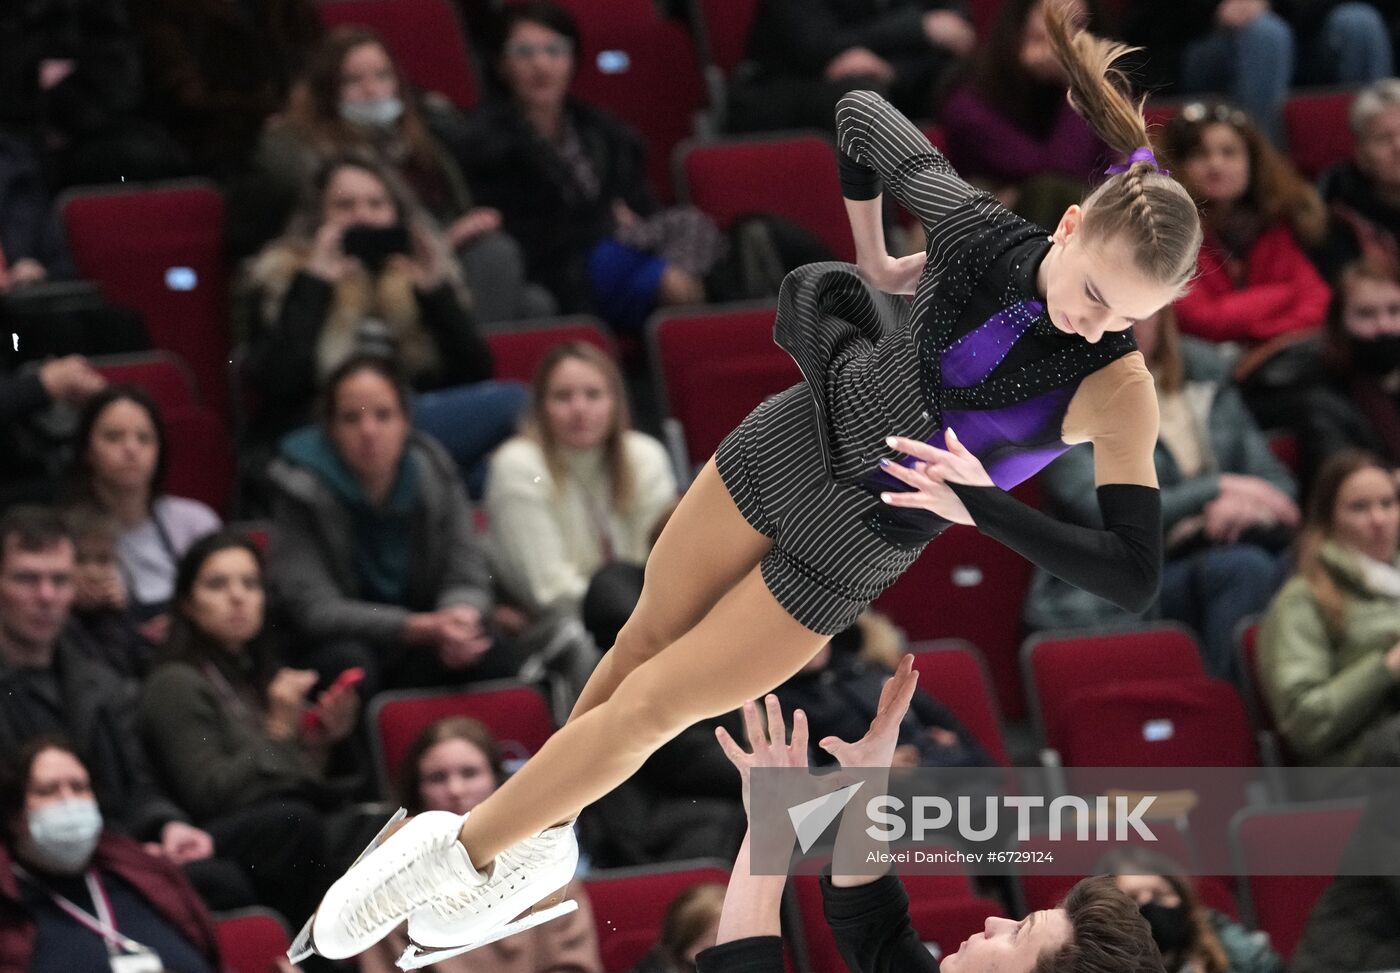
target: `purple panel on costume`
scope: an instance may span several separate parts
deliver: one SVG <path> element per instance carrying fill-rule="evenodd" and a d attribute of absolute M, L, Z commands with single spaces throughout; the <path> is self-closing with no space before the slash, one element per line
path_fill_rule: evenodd
<path fill-rule="evenodd" d="M 1000 311 L 990 317 L 982 324 L 952 344 L 940 357 L 940 370 L 944 386 L 955 388 L 969 388 L 985 380 L 1000 363 L 1015 344 L 1046 309 L 1040 301 L 1027 300 Z"/>

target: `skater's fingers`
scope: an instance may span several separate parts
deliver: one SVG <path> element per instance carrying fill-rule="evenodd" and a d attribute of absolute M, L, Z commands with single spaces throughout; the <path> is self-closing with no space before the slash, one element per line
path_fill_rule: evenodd
<path fill-rule="evenodd" d="M 808 748 L 808 736 L 809 730 L 805 712 L 801 709 L 796 709 L 793 714 L 793 722 L 791 748 L 795 757 L 800 758 L 805 765 Z"/>
<path fill-rule="evenodd" d="M 930 499 L 924 492 L 887 492 L 881 494 L 881 500 L 890 506 L 911 508 L 932 509 L 930 505 Z"/>
<path fill-rule="evenodd" d="M 886 438 L 886 444 L 891 448 L 926 462 L 930 462 L 944 455 L 946 451 L 923 441 L 896 436 L 891 436 Z"/>
<path fill-rule="evenodd" d="M 760 746 L 767 745 L 767 736 L 758 715 L 757 704 L 752 700 L 747 700 L 743 706 L 743 715 L 747 739 L 750 749 L 756 752 Z"/>
<path fill-rule="evenodd" d="M 779 748 L 785 745 L 787 741 L 786 726 L 780 702 L 775 694 L 770 693 L 765 698 L 765 703 L 770 745 Z"/>
<path fill-rule="evenodd" d="M 927 487 L 930 482 L 927 464 L 919 463 L 912 469 L 897 463 L 881 461 L 881 469 L 895 479 L 915 488 L 921 490 Z"/>
<path fill-rule="evenodd" d="M 741 748 L 724 727 L 716 727 L 716 736 L 722 750 L 730 761 L 742 771 L 748 764 L 749 755 Z"/>

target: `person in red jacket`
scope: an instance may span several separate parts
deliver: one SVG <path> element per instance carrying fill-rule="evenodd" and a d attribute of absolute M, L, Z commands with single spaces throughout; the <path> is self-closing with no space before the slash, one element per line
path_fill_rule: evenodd
<path fill-rule="evenodd" d="M 145 851 L 138 842 L 104 828 L 87 769 L 68 745 L 55 738 L 37 738 L 12 755 L 0 792 L 0 970 L 29 970 L 38 973 L 116 968 L 113 957 L 152 955 L 152 965 L 132 968 L 170 969 L 190 973 L 210 973 L 222 969 L 212 920 L 198 895 L 176 866 Z"/>
<path fill-rule="evenodd" d="M 1205 242 L 1199 255 L 1199 273 L 1189 293 L 1175 304 L 1182 332 L 1210 340 L 1240 342 L 1254 347 L 1290 333 L 1319 330 L 1326 317 L 1331 291 L 1304 251 L 1320 242 L 1326 230 L 1326 211 L 1320 198 L 1243 112 L 1223 102 L 1203 102 L 1186 105 L 1166 126 L 1162 146 L 1176 168 L 1176 175 L 1202 207 Z"/>

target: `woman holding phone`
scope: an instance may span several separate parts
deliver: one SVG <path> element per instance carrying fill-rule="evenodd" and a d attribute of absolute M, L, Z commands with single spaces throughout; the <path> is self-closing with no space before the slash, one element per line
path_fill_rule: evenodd
<path fill-rule="evenodd" d="M 470 481 L 484 479 L 484 456 L 511 433 L 529 395 L 522 384 L 489 382 L 493 362 L 471 312 L 471 299 L 447 244 L 392 175 L 374 161 L 349 155 L 331 159 L 318 172 L 308 206 L 291 222 L 285 235 L 255 258 L 248 273 L 251 335 L 244 376 L 257 390 L 257 404 L 249 435 L 266 446 L 309 419 L 317 390 L 330 372 L 355 353 L 370 352 L 399 360 L 418 395 L 414 413 L 420 428 L 442 441 Z"/>

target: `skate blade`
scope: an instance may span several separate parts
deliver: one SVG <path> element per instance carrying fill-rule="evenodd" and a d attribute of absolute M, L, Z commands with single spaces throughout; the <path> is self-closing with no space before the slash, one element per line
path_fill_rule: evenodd
<path fill-rule="evenodd" d="M 498 941 L 576 911 L 578 907 L 577 900 L 567 900 L 550 908 L 530 913 L 500 928 L 484 939 L 464 946 L 439 949 L 422 948 L 410 943 L 396 964 L 400 970 L 415 970 L 457 956 Z"/>
<path fill-rule="evenodd" d="M 313 913 L 292 942 L 287 954 L 291 963 L 298 964 L 316 953 L 312 941 L 312 928 L 317 914 Z M 389 831 L 407 816 L 406 808 L 400 807 L 381 828 L 374 838 L 356 858 L 350 867 L 357 865 L 369 854 L 383 843 Z"/>

